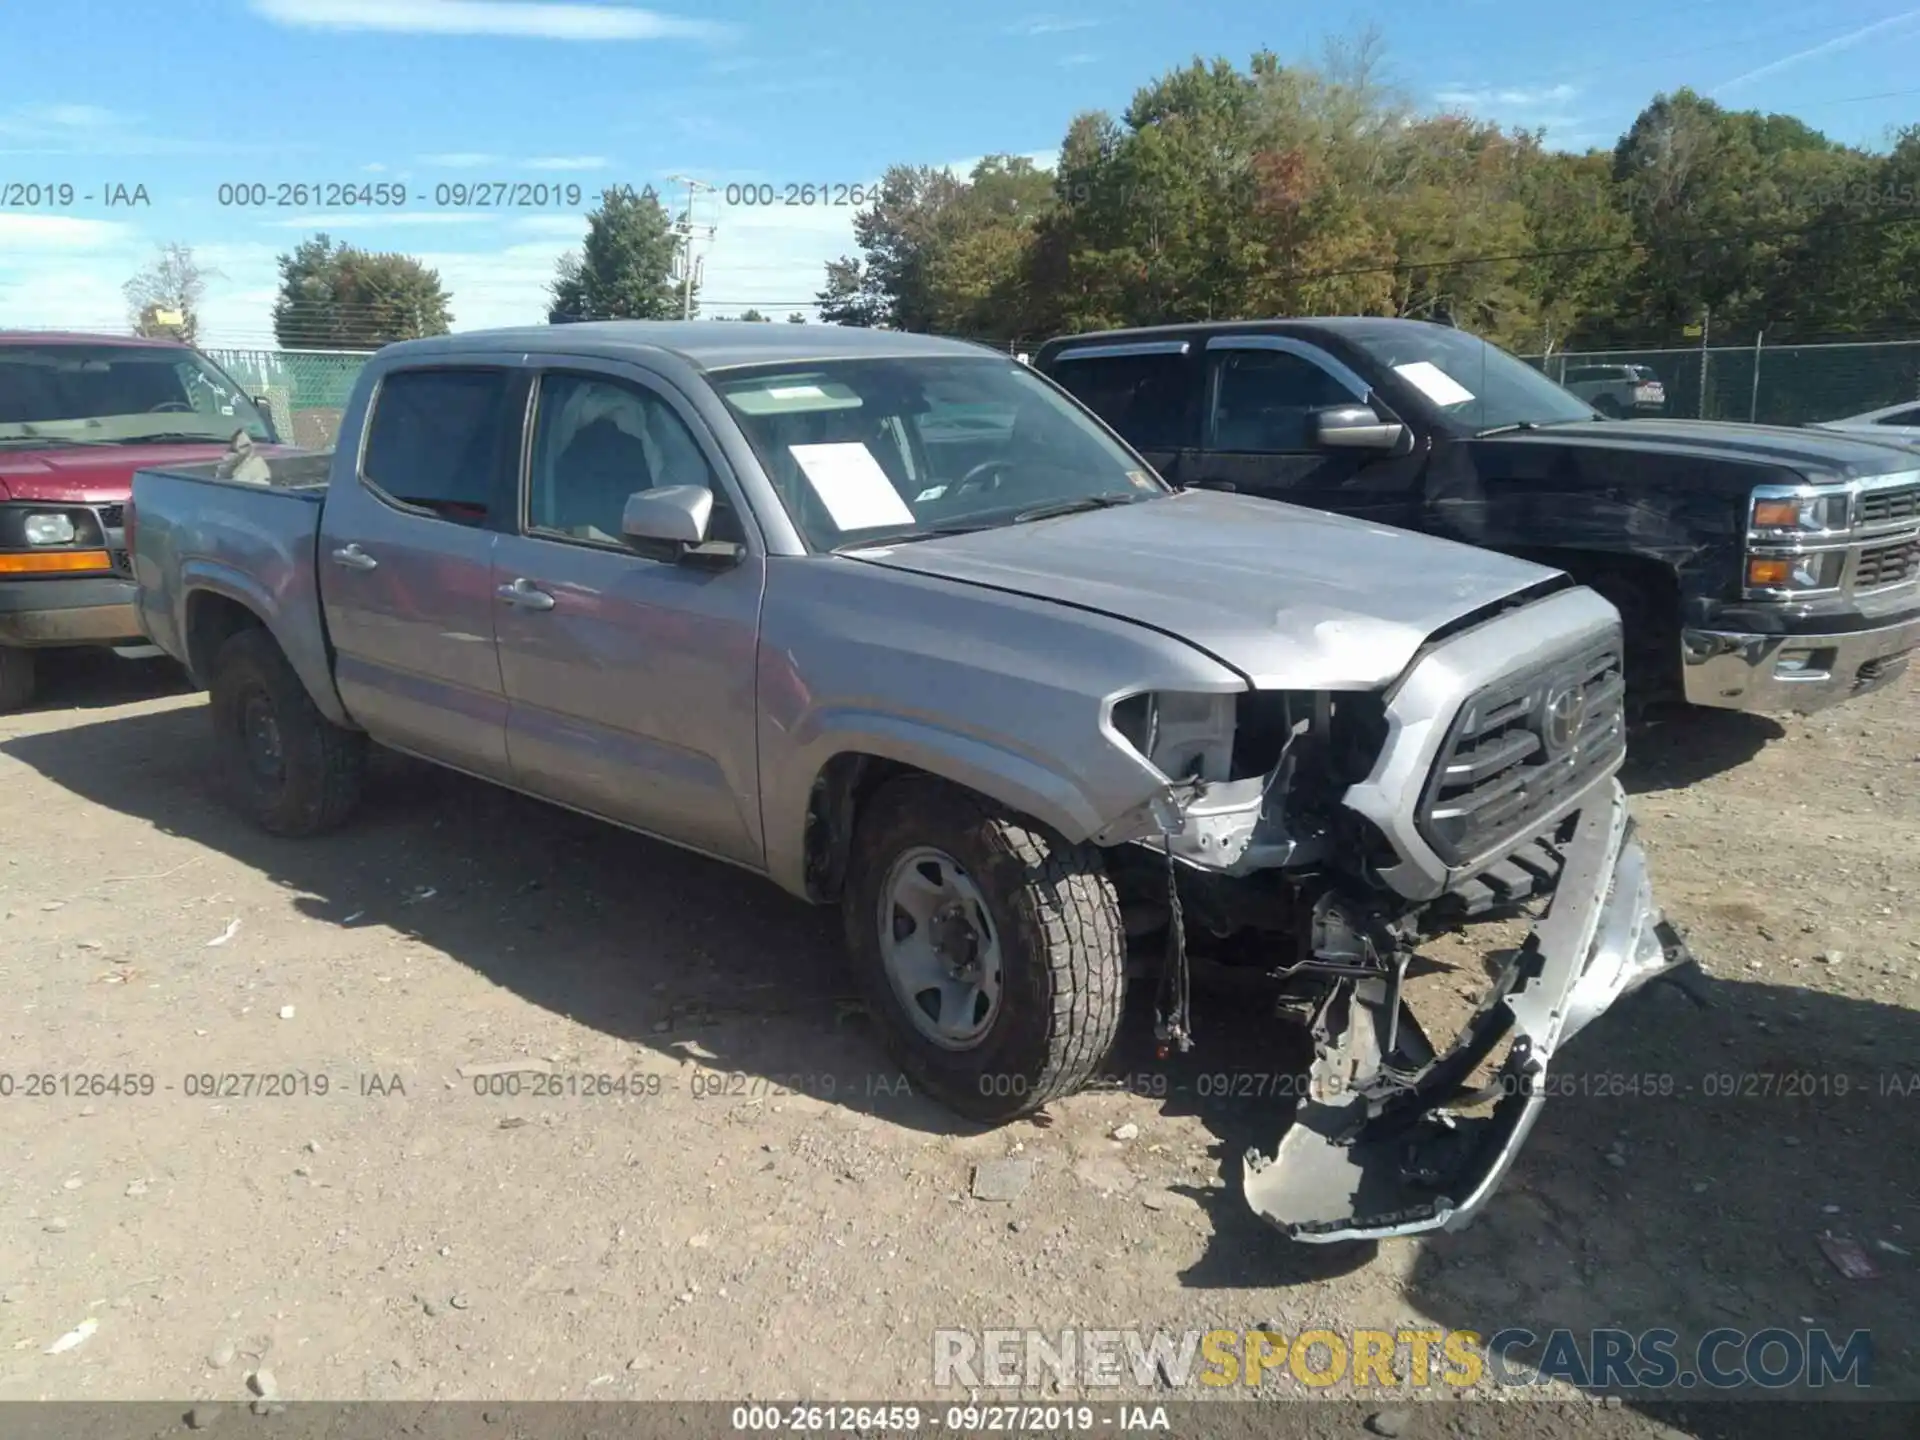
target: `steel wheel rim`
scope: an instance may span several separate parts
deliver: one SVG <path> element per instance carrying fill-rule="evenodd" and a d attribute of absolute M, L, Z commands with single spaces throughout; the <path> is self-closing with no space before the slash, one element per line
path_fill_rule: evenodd
<path fill-rule="evenodd" d="M 984 897 L 964 868 L 949 853 L 922 845 L 902 852 L 889 868 L 879 894 L 876 934 L 888 979 L 907 1016 L 921 1036 L 943 1049 L 961 1051 L 981 1044 L 999 1014 L 1004 970 L 999 943 Z"/>
<path fill-rule="evenodd" d="M 241 709 L 240 724 L 242 748 L 248 768 L 257 779 L 269 785 L 277 785 L 285 777 L 284 750 L 277 718 L 272 702 L 265 694 L 256 693 L 248 696 Z"/>

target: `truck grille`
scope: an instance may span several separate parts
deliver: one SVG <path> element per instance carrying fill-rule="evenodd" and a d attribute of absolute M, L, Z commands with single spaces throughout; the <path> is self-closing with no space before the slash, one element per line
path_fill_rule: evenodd
<path fill-rule="evenodd" d="M 1920 519 L 1920 485 L 1900 488 L 1864 491 L 1858 495 L 1855 523 L 1861 526 L 1875 526 L 1905 520 Z"/>
<path fill-rule="evenodd" d="M 1618 633 L 1598 644 L 1506 678 L 1475 694 L 1464 704 L 1437 759 L 1423 798 L 1418 828 L 1441 859 L 1450 866 L 1473 860 L 1540 828 L 1552 810 L 1616 767 L 1625 752 L 1624 681 Z"/>
<path fill-rule="evenodd" d="M 1920 576 L 1920 536 L 1887 544 L 1866 547 L 1861 550 L 1855 571 L 1854 588 L 1856 592 L 1897 586 Z"/>
<path fill-rule="evenodd" d="M 103 527 L 110 530 L 122 528 L 124 521 L 124 506 L 120 504 L 109 504 L 96 507 L 96 512 L 99 516 Z"/>

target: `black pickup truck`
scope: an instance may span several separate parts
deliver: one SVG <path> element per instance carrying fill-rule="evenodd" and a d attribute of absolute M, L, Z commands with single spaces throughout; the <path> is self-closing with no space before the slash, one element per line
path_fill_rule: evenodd
<path fill-rule="evenodd" d="M 1463 330 L 1416 321 L 1359 317 L 1182 325 L 1054 338 L 1033 355 L 1032 364 L 1078 397 L 1176 485 L 1234 490 L 1445 536 L 1558 567 L 1608 597 L 1624 617 L 1630 689 L 1638 702 L 1679 698 L 1696 705 L 1760 711 L 1810 711 L 1888 683 L 1903 671 L 1920 641 L 1920 454 L 1889 443 L 1813 430 L 1665 419 L 1609 419 L 1523 362 Z"/>

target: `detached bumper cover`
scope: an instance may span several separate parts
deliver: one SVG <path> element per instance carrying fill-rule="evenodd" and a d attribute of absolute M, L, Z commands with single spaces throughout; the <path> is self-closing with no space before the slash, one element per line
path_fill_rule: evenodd
<path fill-rule="evenodd" d="M 1811 712 L 1878 688 L 1900 676 L 1920 642 L 1920 614 L 1873 629 L 1829 635 L 1745 634 L 1687 628 L 1682 637 L 1684 695 L 1689 703 L 1701 706 L 1763 712 Z"/>
<path fill-rule="evenodd" d="M 133 580 L 104 575 L 67 578 L 55 577 L 0 582 L 0 645 L 22 647 L 109 644 L 143 639 L 136 604 L 137 588 Z"/>
<path fill-rule="evenodd" d="M 1612 780 L 1580 811 L 1551 905 L 1451 1050 L 1435 1057 L 1419 1074 L 1342 1086 L 1338 1078 L 1344 1053 L 1356 1046 L 1377 1051 L 1376 1037 L 1396 1021 L 1386 1013 L 1386 982 L 1368 979 L 1349 989 L 1337 1036 L 1323 1011 L 1313 1093 L 1301 1104 L 1273 1159 L 1249 1151 L 1244 1168 L 1244 1195 L 1253 1209 L 1298 1241 L 1320 1243 L 1393 1237 L 1463 1227 L 1498 1187 L 1540 1112 L 1548 1065 L 1562 1045 L 1622 996 L 1689 959 L 1654 902 L 1643 850 L 1633 835 L 1624 793 Z M 1446 1108 L 1468 1097 L 1467 1083 L 1475 1068 L 1509 1035 L 1512 1040 L 1491 1112 L 1468 1118 Z"/>

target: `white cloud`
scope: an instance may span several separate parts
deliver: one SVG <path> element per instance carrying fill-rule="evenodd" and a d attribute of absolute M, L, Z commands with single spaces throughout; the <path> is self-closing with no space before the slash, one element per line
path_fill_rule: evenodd
<path fill-rule="evenodd" d="M 1773 75 L 1810 59 L 1851 49 L 1867 40 L 1890 31 L 1899 31 L 1920 18 L 1920 8 L 1911 10 L 1870 23 L 1811 47 L 1787 55 L 1735 77 L 1715 87 L 1708 93 L 1717 95 L 1759 79 Z"/>
<path fill-rule="evenodd" d="M 505 163 L 499 156 L 481 152 L 443 152 L 416 156 L 419 164 L 446 168 L 476 168 Z"/>
<path fill-rule="evenodd" d="M 322 231 L 375 228 L 391 225 L 405 227 L 453 225 L 496 219 L 494 211 L 483 209 L 455 209 L 417 212 L 369 210 L 316 213 L 257 222 L 265 228 Z"/>
<path fill-rule="evenodd" d="M 1100 21 L 1093 19 L 1077 19 L 1048 14 L 1038 14 L 1007 27 L 1007 33 L 1029 36 L 1038 36 L 1065 33 L 1098 27 Z"/>
<path fill-rule="evenodd" d="M 1436 92 L 1435 99 L 1443 106 L 1477 111 L 1497 106 L 1513 109 L 1535 108 L 1565 103 L 1579 95 L 1579 88 L 1566 82 L 1548 87 L 1523 87 L 1505 88 L 1452 86 Z"/>
<path fill-rule="evenodd" d="M 250 0 L 253 11 L 269 21 L 293 28 L 430 34 L 486 35 L 582 42 L 718 38 L 731 32 L 731 27 L 620 5 L 589 3 L 551 3 L 547 0 Z"/>
<path fill-rule="evenodd" d="M 16 114 L 27 123 L 62 129 L 94 129 L 108 127 L 123 123 L 125 118 L 106 108 L 88 104 L 55 103 L 23 106 Z"/>
<path fill-rule="evenodd" d="M 606 157 L 591 155 L 576 156 L 557 156 L 535 157 L 524 162 L 526 168 L 549 171 L 586 171 L 606 168 L 610 163 Z"/>
<path fill-rule="evenodd" d="M 96 249 L 124 243 L 133 236 L 132 228 L 122 223 L 32 212 L 0 211 L 0 255 L 35 249 Z"/>

